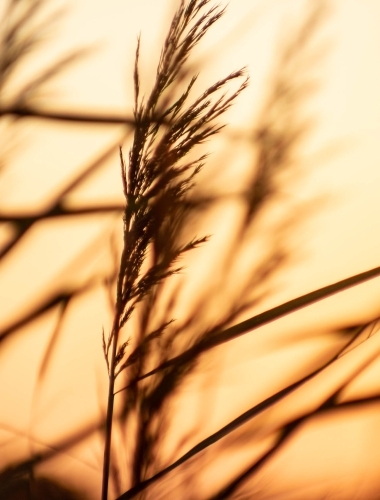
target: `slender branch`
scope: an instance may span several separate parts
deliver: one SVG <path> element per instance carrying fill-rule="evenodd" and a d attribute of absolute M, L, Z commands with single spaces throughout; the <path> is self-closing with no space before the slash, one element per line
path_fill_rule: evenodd
<path fill-rule="evenodd" d="M 65 213 L 70 209 L 64 208 L 64 197 L 69 193 L 102 165 L 114 153 L 115 149 L 120 143 L 120 141 L 128 134 L 124 133 L 117 141 L 105 149 L 96 159 L 92 161 L 78 174 L 65 185 L 56 196 L 51 205 L 41 212 L 28 216 L 4 213 L 0 214 L 1 222 L 10 222 L 15 224 L 16 228 L 16 234 L 14 238 L 0 250 L 0 260 L 15 247 L 20 241 L 28 230 L 38 221 L 50 217 L 62 215 L 77 215 L 72 211 Z"/>
<path fill-rule="evenodd" d="M 109 383 L 106 422 L 105 437 L 104 458 L 103 462 L 102 489 L 101 500 L 108 500 L 108 491 L 109 477 L 111 458 L 111 452 L 112 432 L 113 422 L 114 400 L 115 370 L 115 365 L 119 332 L 119 316 L 117 313 L 115 316 L 114 324 L 111 335 L 112 341 L 111 358 L 109 364 Z"/>
<path fill-rule="evenodd" d="M 55 457 L 60 453 L 65 453 L 74 446 L 97 433 L 103 430 L 104 426 L 103 420 L 89 423 L 52 445 L 43 444 L 46 449 L 37 453 L 31 457 L 25 460 L 18 461 L 1 470 L 0 475 L 0 484 L 3 485 L 14 478 L 19 477 L 26 472 L 31 470 L 38 465 Z"/>
<path fill-rule="evenodd" d="M 117 498 L 117 500 L 131 500 L 134 496 L 143 491 L 163 477 L 207 448 L 223 438 L 265 410 L 272 406 L 302 385 L 317 375 L 334 362 L 361 333 L 365 327 L 361 326 L 356 328 L 355 332 L 348 343 L 343 346 L 335 355 L 322 366 L 312 372 L 296 382 L 281 390 L 257 404 L 237 417 L 217 431 L 200 442 L 174 462 L 153 476 L 130 489 Z"/>
<path fill-rule="evenodd" d="M 39 220 L 54 217 L 58 217 L 82 215 L 115 212 L 119 212 L 124 210 L 125 206 L 116 202 L 103 205 L 90 206 L 86 207 L 73 208 L 57 205 L 52 209 L 31 215 L 25 215 L 14 213 L 0 213 L 0 222 L 9 222 L 24 226 L 31 225 Z"/>
<path fill-rule="evenodd" d="M 284 446 L 300 427 L 308 419 L 312 416 L 315 417 L 324 412 L 340 408 L 360 406 L 376 402 L 379 402 L 380 396 L 378 395 L 360 398 L 340 403 L 337 398 L 341 392 L 343 387 L 340 387 L 317 407 L 284 425 L 274 445 L 258 460 L 254 462 L 245 470 L 241 473 L 231 482 L 215 495 L 210 498 L 210 500 L 223 500 L 229 497 L 261 468 L 267 463 L 270 458 Z M 368 363 L 364 363 L 351 378 L 346 384 L 351 381 L 368 367 Z M 376 358 L 378 354 L 374 354 L 371 361 Z"/>
<path fill-rule="evenodd" d="M 121 392 L 142 380 L 170 367 L 193 360 L 205 352 L 250 332 L 266 324 L 276 320 L 297 310 L 312 304 L 344 290 L 374 278 L 380 276 L 380 266 L 367 271 L 350 277 L 301 296 L 261 313 L 218 333 L 214 333 L 186 351 L 179 355 L 166 361 L 152 370 L 134 379 L 125 387 L 117 391 L 117 393 Z"/>
<path fill-rule="evenodd" d="M 128 116 L 117 114 L 96 114 L 92 112 L 85 113 L 48 110 L 39 109 L 28 106 L 11 106 L 0 108 L 0 116 L 11 115 L 21 118 L 28 117 L 43 120 L 83 123 L 105 125 L 127 125 L 133 127 L 137 125 L 136 121 L 132 116 Z M 165 124 L 165 120 L 157 115 L 157 117 L 151 116 L 148 123 L 154 123 Z"/>
<path fill-rule="evenodd" d="M 98 467 L 89 461 L 80 458 L 73 453 L 69 451 L 69 448 L 66 444 L 66 448 L 60 448 L 59 445 L 52 445 L 33 436 L 29 432 L 18 429 L 7 423 L 0 422 L 0 429 L 19 437 L 29 440 L 51 451 L 52 454 L 56 453 L 57 454 L 61 453 L 82 464 L 98 472 Z M 88 430 L 89 433 L 98 431 L 99 424 L 97 428 L 91 427 Z M 48 459 L 49 458 L 55 455 L 48 455 Z M 2 481 L 0 481 L 0 484 L 3 486 Z M 0 474 L 0 480 L 1 478 L 1 473 Z"/>
<path fill-rule="evenodd" d="M 111 358 L 107 363 L 109 378 L 109 382 L 106 419 L 105 432 L 105 440 L 103 466 L 101 500 L 108 500 L 109 474 L 110 476 L 111 456 L 112 432 L 113 424 L 114 403 L 115 397 L 114 390 L 116 375 L 118 342 L 121 325 L 121 319 L 123 312 L 123 306 L 121 290 L 123 281 L 123 263 L 128 256 L 129 246 L 125 244 L 122 251 L 120 268 L 117 280 L 117 294 L 115 314 L 112 328 L 107 347 L 111 344 Z M 108 348 L 106 348 L 105 353 L 106 358 L 108 361 Z M 125 220 L 126 228 L 128 231 L 129 221 Z M 128 239 L 125 234 L 126 241 Z"/>

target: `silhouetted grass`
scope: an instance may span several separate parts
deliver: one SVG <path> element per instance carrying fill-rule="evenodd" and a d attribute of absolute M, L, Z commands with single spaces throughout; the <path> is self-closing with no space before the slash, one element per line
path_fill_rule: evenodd
<path fill-rule="evenodd" d="M 182 317 L 175 320 L 175 310 L 187 272 L 178 261 L 194 249 L 208 242 L 208 236 L 197 237 L 199 222 L 227 198 L 215 192 L 199 171 L 208 166 L 207 154 L 196 155 L 196 148 L 221 131 L 223 126 L 217 122 L 248 83 L 246 79 L 231 95 L 223 94 L 226 85 L 244 76 L 242 69 L 232 73 L 193 98 L 198 80 L 188 59 L 193 48 L 224 13 L 224 9 L 205 0 L 180 1 L 164 42 L 152 90 L 147 97 L 141 98 L 138 64 L 140 45 L 138 41 L 134 74 L 135 98 L 133 115 L 62 112 L 40 108 L 36 103 L 39 93 L 49 81 L 86 51 L 69 54 L 25 84 L 10 102 L 3 99 L 4 89 L 9 89 L 15 69 L 45 40 L 44 32 L 60 17 L 56 14 L 40 22 L 38 16 L 45 4 L 43 0 L 24 2 L 9 0 L 1 26 L 2 50 L 0 73 L 0 117 L 11 118 L 10 126 L 23 119 L 125 125 L 124 134 L 97 158 L 82 168 L 59 192 L 49 207 L 31 215 L 0 213 L 0 222 L 12 224 L 15 236 L 1 249 L 1 258 L 10 255 L 33 226 L 47 219 L 109 212 L 124 215 L 123 245 L 116 272 L 97 274 L 76 288 L 61 290 L 15 321 L 0 333 L 1 341 L 46 312 L 60 307 L 60 314 L 42 359 L 37 378 L 48 376 L 49 366 L 61 332 L 62 321 L 71 300 L 101 282 L 108 288 L 111 298 L 116 294 L 113 326 L 103 345 L 109 373 L 108 419 L 86 427 L 27 459 L 8 465 L 0 474 L 0 496 L 7 498 L 26 492 L 37 498 L 55 498 L 52 485 L 34 474 L 42 463 L 96 433 L 105 432 L 105 444 L 102 499 L 108 498 L 108 483 L 111 478 L 118 499 L 155 498 L 154 485 L 170 473 L 183 473 L 183 465 L 196 464 L 188 473 L 190 491 L 192 477 L 202 465 L 202 452 L 228 436 L 306 387 L 333 366 L 360 335 L 362 328 L 348 331 L 346 344 L 320 367 L 254 405 L 208 436 L 169 462 L 161 456 L 161 447 L 169 428 L 170 404 L 204 355 L 218 346 L 255 331 L 265 324 L 379 275 L 379 267 L 311 292 L 242 321 L 271 291 L 267 284 L 274 273 L 290 257 L 282 239 L 295 221 L 285 217 L 264 258 L 247 265 L 245 280 L 237 281 L 233 273 L 242 248 L 247 244 L 255 253 L 255 224 L 266 208 L 279 194 L 278 175 L 293 168 L 298 147 L 309 127 L 298 115 L 298 107 L 310 89 L 309 82 L 302 80 L 302 72 L 323 12 L 316 5 L 298 31 L 294 31 L 283 48 L 273 80 L 257 122 L 244 139 L 250 141 L 254 153 L 249 178 L 242 192 L 232 195 L 244 203 L 243 213 L 218 257 L 223 262 L 217 276 L 206 277 L 204 286 Z M 354 372 L 326 394 L 311 410 L 305 407 L 301 416 L 281 420 L 279 437 L 273 446 L 212 496 L 215 500 L 239 495 L 247 482 L 279 452 L 305 421 L 323 412 L 379 401 L 377 396 L 349 401 L 340 401 L 341 392 L 370 362 L 367 358 Z M 113 203 L 70 209 L 65 204 L 66 197 L 110 158 L 132 131 L 133 139 L 128 159 L 119 148 L 122 178 L 126 204 Z M 126 439 L 118 448 L 125 448 L 127 460 L 123 461 L 111 445 L 113 423 Z M 233 283 L 234 289 L 226 304 L 222 301 L 225 283 Z M 79 269 L 94 247 L 85 250 L 75 263 Z M 218 316 L 209 316 L 210 303 L 220 304 Z M 114 397 L 120 398 L 120 410 L 114 414 Z M 177 498 L 176 492 L 168 491 L 165 498 Z M 201 492 L 192 491 L 191 498 L 201 498 Z M 97 244 L 105 245 L 103 235 Z M 178 273 L 183 280 L 172 280 Z M 65 498 L 74 498 L 67 492 Z"/>
<path fill-rule="evenodd" d="M 247 79 L 232 96 L 213 97 L 229 82 L 243 76 L 243 70 L 236 71 L 213 85 L 188 105 L 192 88 L 197 80 L 197 75 L 190 78 L 186 89 L 174 102 L 164 96 L 173 87 L 194 47 L 224 12 L 215 6 L 205 10 L 208 0 L 182 2 L 174 16 L 160 56 L 155 82 L 149 97 L 140 101 L 139 59 L 140 39 L 137 46 L 134 76 L 135 92 L 134 117 L 136 122 L 133 142 L 127 166 L 120 150 L 123 183 L 126 206 L 124 214 L 124 241 L 117 284 L 115 314 L 112 330 L 107 340 L 102 340 L 109 373 L 109 389 L 104 460 L 102 500 L 107 500 L 110 465 L 115 382 L 118 375 L 131 364 L 131 356 L 140 367 L 144 365 L 151 343 L 161 336 L 172 320 L 166 321 L 152 332 L 146 331 L 149 326 L 147 319 L 137 341 L 137 350 L 127 358 L 126 353 L 129 341 L 119 343 L 120 331 L 131 317 L 140 301 L 147 300 L 151 309 L 156 287 L 169 277 L 183 270 L 175 264 L 185 254 L 207 241 L 207 237 L 195 237 L 182 244 L 178 243 L 178 235 L 187 213 L 186 197 L 206 159 L 206 154 L 194 160 L 183 161 L 193 149 L 221 130 L 222 126 L 216 124 L 215 120 L 226 111 L 237 96 L 247 86 Z M 178 381 L 172 375 L 170 385 L 165 379 L 165 386 L 159 386 L 148 396 L 139 408 L 143 421 L 138 432 L 133 470 L 133 481 L 139 483 L 150 452 L 147 437 L 149 418 L 159 411 L 167 394 L 171 393 Z M 147 270 L 143 270 L 149 252 L 152 252 L 152 263 Z"/>

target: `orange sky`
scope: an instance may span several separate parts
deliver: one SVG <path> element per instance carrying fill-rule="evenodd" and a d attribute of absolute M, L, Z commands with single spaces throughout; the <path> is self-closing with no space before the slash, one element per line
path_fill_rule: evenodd
<path fill-rule="evenodd" d="M 252 314 L 338 280 L 380 265 L 377 219 L 380 180 L 378 139 L 380 70 L 376 60 L 380 43 L 380 4 L 375 0 L 334 0 L 321 27 L 319 39 L 325 50 L 308 74 L 318 87 L 300 110 L 315 123 L 299 153 L 299 170 L 294 181 L 285 188 L 284 207 L 321 198 L 320 205 L 301 221 L 290 242 L 292 251 L 291 261 L 272 284 L 271 292 Z M 325 332 L 370 321 L 379 316 L 380 279 L 375 279 L 263 328 L 258 332 L 216 349 L 201 372 L 185 386 L 173 409 L 173 429 L 196 426 L 204 400 L 210 402 L 200 427 L 183 447 L 182 453 L 245 409 L 295 380 L 342 345 L 342 337 Z M 78 297 L 71 305 L 49 368 L 51 377 L 36 385 L 36 376 L 58 312 L 45 316 L 0 345 L 0 401 L 7 401 L 0 411 L 0 422 L 28 432 L 46 442 L 95 417 L 104 408 L 106 377 L 100 339 L 101 329 L 110 325 L 110 313 L 100 285 Z M 14 86 L 2 98 L 6 101 L 29 78 L 64 52 L 84 46 L 94 47 L 91 53 L 54 80 L 37 103 L 46 109 L 131 113 L 133 60 L 137 37 L 141 31 L 141 81 L 152 79 L 152 62 L 157 60 L 168 14 L 175 2 L 164 0 L 79 0 L 73 2 L 57 1 L 69 10 L 37 55 L 30 58 L 15 76 Z M 109 255 L 110 235 L 121 227 L 112 214 L 95 217 L 46 221 L 34 227 L 22 243 L 0 262 L 0 329 L 5 329 L 54 291 L 81 285 L 93 272 L 111 267 Z M 253 116 L 257 116 L 281 41 L 291 35 L 302 15 L 304 0 L 231 0 L 226 14 L 195 52 L 202 66 L 199 88 L 245 65 L 252 81 L 228 114 L 229 132 L 241 134 Z M 122 126 L 77 125 L 27 119 L 13 126 L 14 134 L 5 168 L 0 173 L 1 214 L 37 212 L 49 205 L 62 185 L 112 143 L 116 144 L 124 132 Z M 275 474 L 281 486 L 298 484 L 300 500 L 309 486 L 327 476 L 335 492 L 343 476 L 347 486 L 356 483 L 357 476 L 346 477 L 374 447 L 364 428 L 380 431 L 371 413 L 352 414 L 326 423 L 323 415 L 306 426 L 296 442 L 266 474 Z M 99 171 L 68 196 L 67 207 L 123 201 L 116 150 Z M 92 496 L 99 490 L 102 451 L 99 439 L 75 453 L 87 462 L 78 468 L 75 461 L 67 462 L 65 472 L 79 484 L 82 476 L 92 481 Z M 209 142 L 212 165 L 232 156 L 230 169 L 224 175 L 224 184 L 229 189 L 244 167 L 246 153 L 242 140 Z M 328 441 L 336 438 L 337 459 L 343 463 L 341 471 L 329 476 L 332 465 L 316 459 L 314 467 L 302 469 L 302 456 L 324 457 L 329 454 Z M 360 355 L 342 358 L 345 369 L 371 357 L 377 337 Z M 374 362 L 352 389 L 359 392 L 379 374 Z M 20 453 L 20 443 L 27 449 L 26 440 L 8 443 L 1 465 Z M 198 270 L 199 275 L 214 257 L 218 244 L 211 241 Z M 376 469 L 370 466 L 361 498 L 370 498 Z M 243 432 L 252 437 L 258 428 L 263 429 L 271 420 L 265 416 Z M 225 226 L 210 222 L 215 242 L 221 241 Z M 268 498 L 290 498 L 268 488 Z M 166 453 L 174 452 L 177 441 L 168 442 Z M 65 423 L 57 430 L 58 415 L 65 415 Z M 337 367 L 328 380 L 341 376 Z M 357 456 L 350 461 L 341 458 L 349 453 Z M 273 437 L 265 437 L 263 447 L 269 445 Z M 198 482 L 206 489 L 207 475 Z M 281 460 L 290 465 L 284 474 Z M 5 442 L 11 434 L 0 431 Z M 150 84 L 142 83 L 147 94 Z M 237 208 L 232 206 L 225 219 Z"/>

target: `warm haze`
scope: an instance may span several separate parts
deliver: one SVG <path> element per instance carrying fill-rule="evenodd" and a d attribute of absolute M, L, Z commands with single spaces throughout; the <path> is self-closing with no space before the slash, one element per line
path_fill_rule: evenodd
<path fill-rule="evenodd" d="M 134 128 L 122 118 L 133 119 L 133 70 L 137 39 L 140 34 L 140 97 L 149 98 L 162 45 L 179 0 L 118 0 L 32 1 L 43 13 L 63 8 L 34 50 L 17 65 L 9 81 L 1 74 L 0 110 L 9 109 L 22 88 L 69 51 L 86 50 L 27 98 L 26 104 L 49 115 L 71 114 L 104 117 L 104 124 L 3 113 L 0 165 L 0 247 L 3 253 L 0 265 L 0 445 L 0 464 L 4 485 L 10 476 L 7 468 L 40 455 L 46 458 L 34 466 L 33 474 L 52 477 L 92 499 L 100 499 L 107 390 L 107 369 L 102 349 L 102 328 L 107 336 L 112 326 L 115 284 L 122 242 L 123 189 L 118 148 L 122 144 L 126 163 Z M 166 313 L 177 319 L 168 329 L 182 327 L 186 335 L 165 344 L 168 353 L 184 352 L 206 331 L 220 324 L 225 328 L 301 295 L 380 265 L 380 242 L 377 224 L 380 180 L 378 140 L 380 71 L 376 59 L 380 42 L 380 6 L 376 0 L 338 0 L 328 2 L 302 36 L 300 29 L 319 2 L 300 0 L 231 0 L 225 13 L 196 46 L 183 81 L 199 72 L 190 100 L 233 71 L 245 67 L 251 82 L 217 123 L 228 126 L 191 153 L 191 159 L 211 152 L 199 177 L 198 196 L 220 197 L 214 206 L 209 199 L 189 221 L 184 237 L 211 235 L 210 240 L 181 259 L 182 272 L 165 283 L 154 303 L 152 325 L 164 321 Z M 128 416 L 123 391 L 116 396 L 109 498 L 117 498 L 139 480 L 148 479 L 246 411 L 323 366 L 342 350 L 340 357 L 294 391 L 203 450 L 149 487 L 146 498 L 375 499 L 379 496 L 377 451 L 380 439 L 378 417 L 379 338 L 377 320 L 380 315 L 380 279 L 375 278 L 210 350 L 199 358 L 156 414 L 150 433 L 157 432 L 153 460 L 132 475 L 134 429 L 139 423 L 138 405 Z M 251 192 L 252 213 L 245 219 L 247 193 L 257 165 L 271 165 L 279 162 L 267 200 L 261 201 L 259 187 Z M 144 312 L 142 305 L 122 332 L 132 351 Z M 1 44 L 11 20 L 8 0 L 0 9 Z M 291 143 L 282 159 L 274 158 L 280 147 L 269 142 L 275 135 Z M 294 86 L 286 99 L 274 91 L 275 82 Z M 227 485 L 252 465 L 252 473 L 229 490 Z M 368 324 L 353 344 L 344 351 L 357 326 Z M 270 454 L 283 430 L 290 434 L 276 453 Z M 155 367 L 162 353 L 153 352 L 144 372 Z M 358 406 L 348 402 L 363 397 L 376 399 Z M 232 82 L 225 90 L 232 94 L 241 83 Z M 119 376 L 115 387 L 122 390 L 127 379 Z M 26 233 L 12 246 L 18 229 Z M 21 477 L 33 481 L 28 467 Z M 268 127 L 273 137 L 258 134 Z M 261 468 L 253 465 L 268 454 Z M 151 391 L 148 379 L 140 385 Z"/>

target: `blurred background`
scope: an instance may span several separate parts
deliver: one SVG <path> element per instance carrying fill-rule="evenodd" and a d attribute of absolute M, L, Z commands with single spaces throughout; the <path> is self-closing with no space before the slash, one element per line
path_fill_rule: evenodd
<path fill-rule="evenodd" d="M 100 498 L 103 446 L 102 424 L 105 414 L 108 377 L 102 349 L 102 330 L 109 332 L 113 319 L 114 285 L 122 241 L 124 197 L 120 172 L 119 145 L 127 159 L 133 136 L 133 71 L 137 39 L 141 35 L 140 62 L 141 95 L 148 96 L 155 77 L 158 58 L 178 1 L 84 0 L 5 0 L 0 6 L 0 341 L 0 497 L 5 498 Z M 158 320 L 176 318 L 177 345 L 166 344 L 168 358 L 189 347 L 209 331 L 219 331 L 291 299 L 380 265 L 377 220 L 380 180 L 378 139 L 380 66 L 378 62 L 380 6 L 376 0 L 335 0 L 331 2 L 304 0 L 231 0 L 225 13 L 195 49 L 188 63 L 188 73 L 199 74 L 194 96 L 233 71 L 246 66 L 251 82 L 220 121 L 228 125 L 194 154 L 210 153 L 193 193 L 201 202 L 183 230 L 187 236 L 210 234 L 210 240 L 183 260 L 184 271 L 164 285 L 154 312 Z M 154 417 L 165 423 L 147 429 L 150 459 L 139 479 L 151 477 L 202 441 L 202 450 L 146 489 L 146 498 L 377 499 L 380 493 L 377 465 L 380 436 L 378 417 L 379 376 L 377 322 L 380 312 L 380 279 L 374 279 L 284 317 L 205 353 L 182 376 Z M 116 498 L 133 485 L 129 470 L 133 461 L 133 425 L 125 426 L 126 408 L 121 401 L 115 429 L 111 498 Z M 213 444 L 203 441 L 251 408 L 324 366 L 328 365 L 288 395 L 226 430 Z"/>

